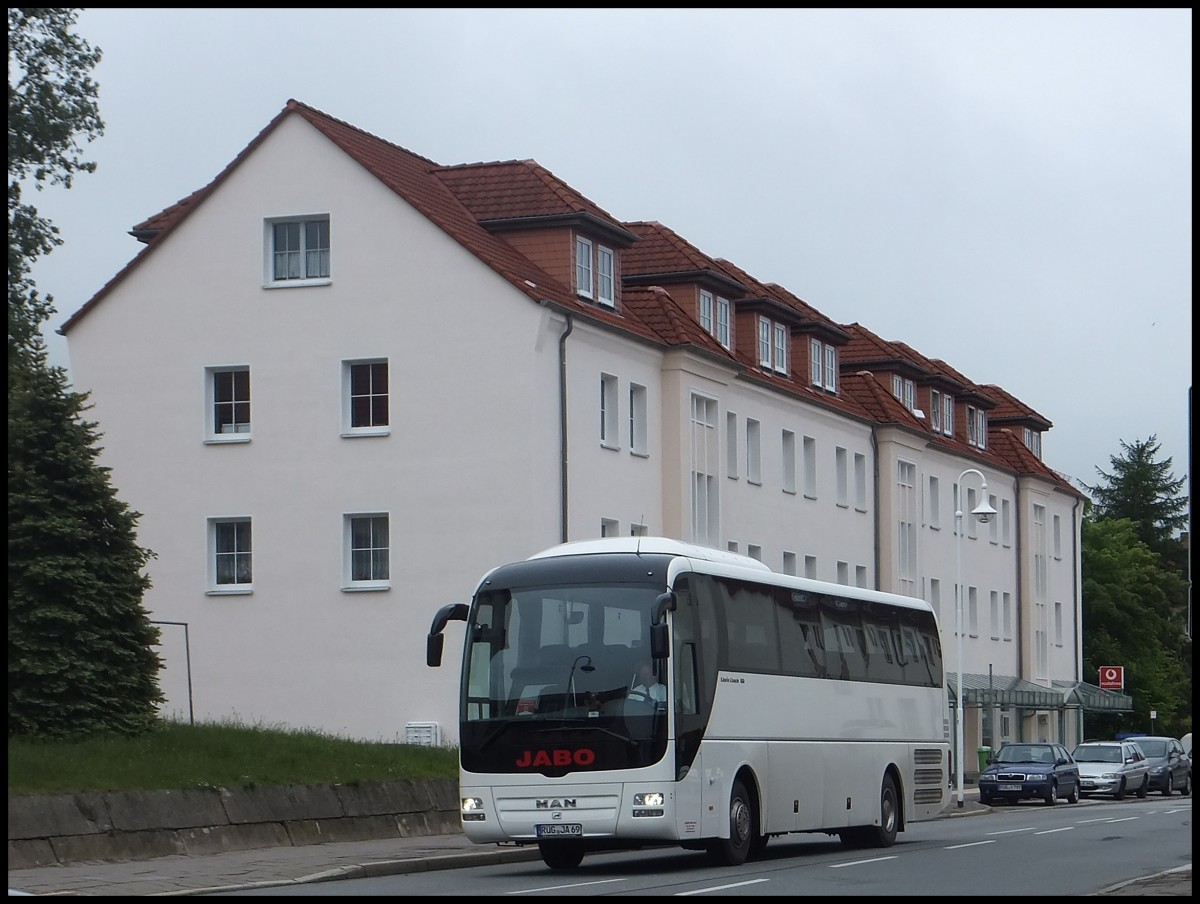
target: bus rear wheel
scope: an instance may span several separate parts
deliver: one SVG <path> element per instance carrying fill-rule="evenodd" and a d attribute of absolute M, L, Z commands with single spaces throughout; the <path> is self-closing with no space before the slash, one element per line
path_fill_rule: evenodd
<path fill-rule="evenodd" d="M 547 867 L 556 870 L 571 870 L 577 868 L 581 863 L 585 853 L 582 842 L 566 840 L 568 841 L 539 842 L 539 850 L 542 858 Z"/>
<path fill-rule="evenodd" d="M 709 842 L 707 848 L 710 860 L 720 865 L 735 866 L 745 863 L 754 844 L 757 821 L 752 801 L 742 781 L 738 780 L 734 783 L 729 804 L 729 839 L 715 839 Z"/>

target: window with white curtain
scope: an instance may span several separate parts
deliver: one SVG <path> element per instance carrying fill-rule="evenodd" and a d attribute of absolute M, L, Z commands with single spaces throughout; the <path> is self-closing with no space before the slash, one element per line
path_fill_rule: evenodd
<path fill-rule="evenodd" d="M 345 589 L 387 589 L 390 577 L 390 540 L 389 517 L 386 513 L 356 513 L 344 515 Z"/>
<path fill-rule="evenodd" d="M 269 219 L 265 221 L 268 250 L 267 286 L 271 287 L 328 281 L 330 276 L 330 223 L 328 215 L 311 217 Z"/>

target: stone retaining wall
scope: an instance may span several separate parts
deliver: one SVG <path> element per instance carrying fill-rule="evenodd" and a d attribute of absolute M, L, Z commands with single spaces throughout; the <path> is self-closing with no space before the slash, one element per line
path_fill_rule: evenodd
<path fill-rule="evenodd" d="M 200 854 L 267 847 L 455 833 L 461 832 L 456 779 L 430 781 L 369 782 L 352 784 L 267 786 L 254 788 L 42 795 L 9 798 L 8 839 L 8 866 L 10 870 L 89 860 L 140 860 L 169 855 Z"/>

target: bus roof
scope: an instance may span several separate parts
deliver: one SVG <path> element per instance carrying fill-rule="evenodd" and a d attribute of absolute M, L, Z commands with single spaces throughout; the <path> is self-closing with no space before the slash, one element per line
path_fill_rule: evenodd
<path fill-rule="evenodd" d="M 627 536 L 574 541 L 552 547 L 530 556 L 527 561 L 550 558 L 607 554 L 655 554 L 684 557 L 694 561 L 711 563 L 711 567 L 700 569 L 712 573 L 738 577 L 740 568 L 770 575 L 771 583 L 800 590 L 846 595 L 856 599 L 880 602 L 912 608 L 933 611 L 931 604 L 921 598 L 870 589 L 837 584 L 775 572 L 762 562 L 751 557 L 727 551 L 659 536 Z"/>
<path fill-rule="evenodd" d="M 530 556 L 529 560 L 564 556 L 621 553 L 665 554 L 771 572 L 770 568 L 760 561 L 751 557 L 727 551 L 659 536 L 627 536 L 574 541 L 552 547 Z"/>

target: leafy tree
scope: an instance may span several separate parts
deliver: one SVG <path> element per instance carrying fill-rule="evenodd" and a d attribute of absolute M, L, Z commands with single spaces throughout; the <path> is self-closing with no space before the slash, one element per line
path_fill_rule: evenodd
<path fill-rule="evenodd" d="M 103 129 L 96 107 L 96 86 L 87 74 L 100 54 L 70 32 L 77 9 L 9 9 L 9 497 L 8 640 L 9 736 L 70 737 L 100 732 L 137 733 L 157 723 L 159 657 L 152 649 L 159 637 L 140 601 L 150 584 L 144 569 L 152 554 L 136 544 L 136 524 L 140 517 L 116 497 L 107 469 L 99 466 L 98 425 L 84 420 L 87 396 L 69 390 L 66 371 L 49 365 L 40 327 L 53 312 L 52 298 L 40 296 L 29 273 L 32 262 L 61 243 L 57 229 L 21 198 L 22 184 L 71 186 L 73 173 L 95 169 L 79 159 L 78 137 L 93 138 Z"/>
<path fill-rule="evenodd" d="M 1097 519 L 1115 518 L 1133 521 L 1138 538 L 1153 551 L 1170 559 L 1178 571 L 1179 562 L 1175 560 L 1181 544 L 1176 538 L 1176 532 L 1188 526 L 1188 497 L 1181 494 L 1186 478 L 1173 478 L 1171 458 L 1155 461 L 1162 446 L 1153 435 L 1145 441 L 1121 442 L 1124 456 L 1110 456 L 1111 474 L 1095 469 L 1105 481 L 1095 486 L 1083 485 L 1092 498 Z"/>
<path fill-rule="evenodd" d="M 1128 519 L 1086 520 L 1082 526 L 1083 593 L 1082 598 L 1084 676 L 1096 676 L 1101 665 L 1124 665 L 1127 691 L 1133 698 L 1133 714 L 1089 716 L 1088 735 L 1105 737 L 1122 730 L 1149 730 L 1149 711 L 1158 710 L 1157 732 L 1178 736 L 1190 729 L 1191 681 L 1183 656 L 1183 636 L 1175 617 L 1173 602 L 1185 589 L 1181 576 L 1162 567 L 1159 558 L 1137 537 L 1135 524 Z"/>
<path fill-rule="evenodd" d="M 28 273 L 33 262 L 62 243 L 56 228 L 31 205 L 22 201 L 22 185 L 30 181 L 39 192 L 49 183 L 70 188 L 76 172 L 94 172 L 96 163 L 81 161 L 79 139 L 93 140 L 104 132 L 97 105 L 98 87 L 89 74 L 102 55 L 70 31 L 80 11 L 74 8 L 8 9 L 9 92 L 8 147 L 9 163 L 9 254 L 8 258 L 10 359 L 14 344 L 37 343 L 40 326 L 53 314 L 52 297 L 40 297 Z"/>

